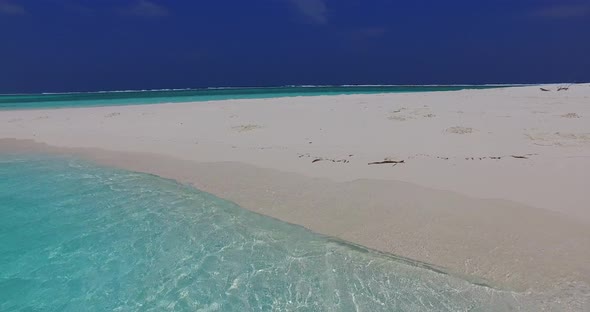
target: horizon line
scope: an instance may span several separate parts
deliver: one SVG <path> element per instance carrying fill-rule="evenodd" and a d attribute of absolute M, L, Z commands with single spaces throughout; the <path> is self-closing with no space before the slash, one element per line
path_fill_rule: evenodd
<path fill-rule="evenodd" d="M 74 91 L 52 92 L 18 93 L 0 93 L 0 96 L 14 96 L 37 95 L 53 95 L 107 93 L 122 93 L 145 92 L 156 92 L 202 90 L 216 90 L 239 89 L 260 89 L 283 88 L 326 88 L 333 87 L 337 88 L 370 87 L 459 87 L 464 86 L 468 87 L 481 86 L 485 87 L 520 86 L 532 86 L 556 84 L 583 84 L 586 82 L 578 82 L 574 83 L 564 82 L 555 82 L 551 83 L 499 83 L 477 84 L 351 84 L 333 85 L 329 84 L 325 85 L 314 85 L 310 84 L 292 85 L 262 86 L 223 86 L 207 87 L 185 88 L 168 88 L 146 89 L 105 90 L 89 91 Z"/>

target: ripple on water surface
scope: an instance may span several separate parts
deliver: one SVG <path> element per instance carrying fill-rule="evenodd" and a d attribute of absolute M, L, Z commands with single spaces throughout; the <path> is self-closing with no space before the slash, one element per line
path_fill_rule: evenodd
<path fill-rule="evenodd" d="M 397 259 L 345 244 L 310 232 L 302 228 L 249 212 L 212 195 L 153 176 L 100 167 L 74 159 L 26 155 L 0 156 L 0 311 L 7 311 L 271 311 L 502 311 L 515 310 L 529 304 L 522 295 L 482 286 Z"/>

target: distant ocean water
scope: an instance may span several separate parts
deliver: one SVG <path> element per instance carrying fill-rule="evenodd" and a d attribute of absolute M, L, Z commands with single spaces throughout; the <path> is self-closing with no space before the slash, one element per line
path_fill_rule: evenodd
<path fill-rule="evenodd" d="M 452 86 L 298 86 L 255 88 L 220 88 L 198 89 L 163 90 L 127 91 L 85 92 L 79 93 L 30 94 L 12 95 L 0 95 L 0 109 L 24 109 L 47 108 L 107 106 L 186 102 L 239 99 L 250 99 L 284 97 L 355 94 L 365 94 L 415 92 L 452 91 L 466 89 L 483 89 L 500 87 L 502 85 L 495 85 L 467 86 L 456 85 Z"/>
<path fill-rule="evenodd" d="M 247 211 L 229 202 L 172 181 L 149 175 L 102 167 L 72 158 L 37 155 L 0 155 L 0 311 L 514 311 L 539 311 L 525 295 L 487 287 L 404 260 L 370 251 L 310 232 L 301 227 L 285 223 Z"/>

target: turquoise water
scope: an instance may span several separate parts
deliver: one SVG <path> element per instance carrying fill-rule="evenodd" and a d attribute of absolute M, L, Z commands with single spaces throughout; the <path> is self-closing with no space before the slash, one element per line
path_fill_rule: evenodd
<path fill-rule="evenodd" d="M 0 95 L 0 109 L 23 109 L 46 108 L 76 107 L 109 106 L 185 102 L 237 99 L 246 99 L 303 96 L 388 93 L 409 92 L 452 91 L 466 89 L 480 89 L 493 88 L 499 86 L 320 86 L 318 87 L 280 87 L 258 88 L 231 88 L 143 91 L 105 92 L 72 93 L 52 94 Z"/>
<path fill-rule="evenodd" d="M 100 167 L 76 159 L 35 155 L 0 155 L 0 311 L 510 311 L 519 309 L 535 311 L 522 295 L 475 284 L 404 260 L 370 251 L 312 233 L 302 228 L 249 212 L 227 201 L 174 182 L 153 176 Z"/>

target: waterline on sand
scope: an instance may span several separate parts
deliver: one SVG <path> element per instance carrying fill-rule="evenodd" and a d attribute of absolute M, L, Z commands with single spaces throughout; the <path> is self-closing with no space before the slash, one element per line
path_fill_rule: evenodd
<path fill-rule="evenodd" d="M 486 89 L 510 86 L 508 85 L 452 85 L 448 86 L 295 86 L 252 88 L 224 88 L 190 89 L 140 90 L 116 91 L 86 92 L 56 93 L 0 95 L 0 109 L 6 110 L 17 109 L 30 109 L 76 107 L 117 106 L 126 105 L 192 102 L 213 101 L 235 99 L 262 99 L 284 97 L 363 94 L 396 93 L 430 92 L 437 91 L 454 91 L 466 89 Z"/>
<path fill-rule="evenodd" d="M 0 229 L 0 310 L 29 309 L 72 311 L 133 310 L 215 311 L 272 310 L 346 311 L 351 310 L 380 311 L 454 311 L 475 309 L 481 311 L 539 310 L 539 305 L 534 296 L 483 286 L 449 274 L 312 233 L 306 229 L 247 211 L 229 202 L 172 181 L 149 175 L 101 167 L 72 158 L 21 154 L 0 156 L 0 193 L 2 216 Z"/>

